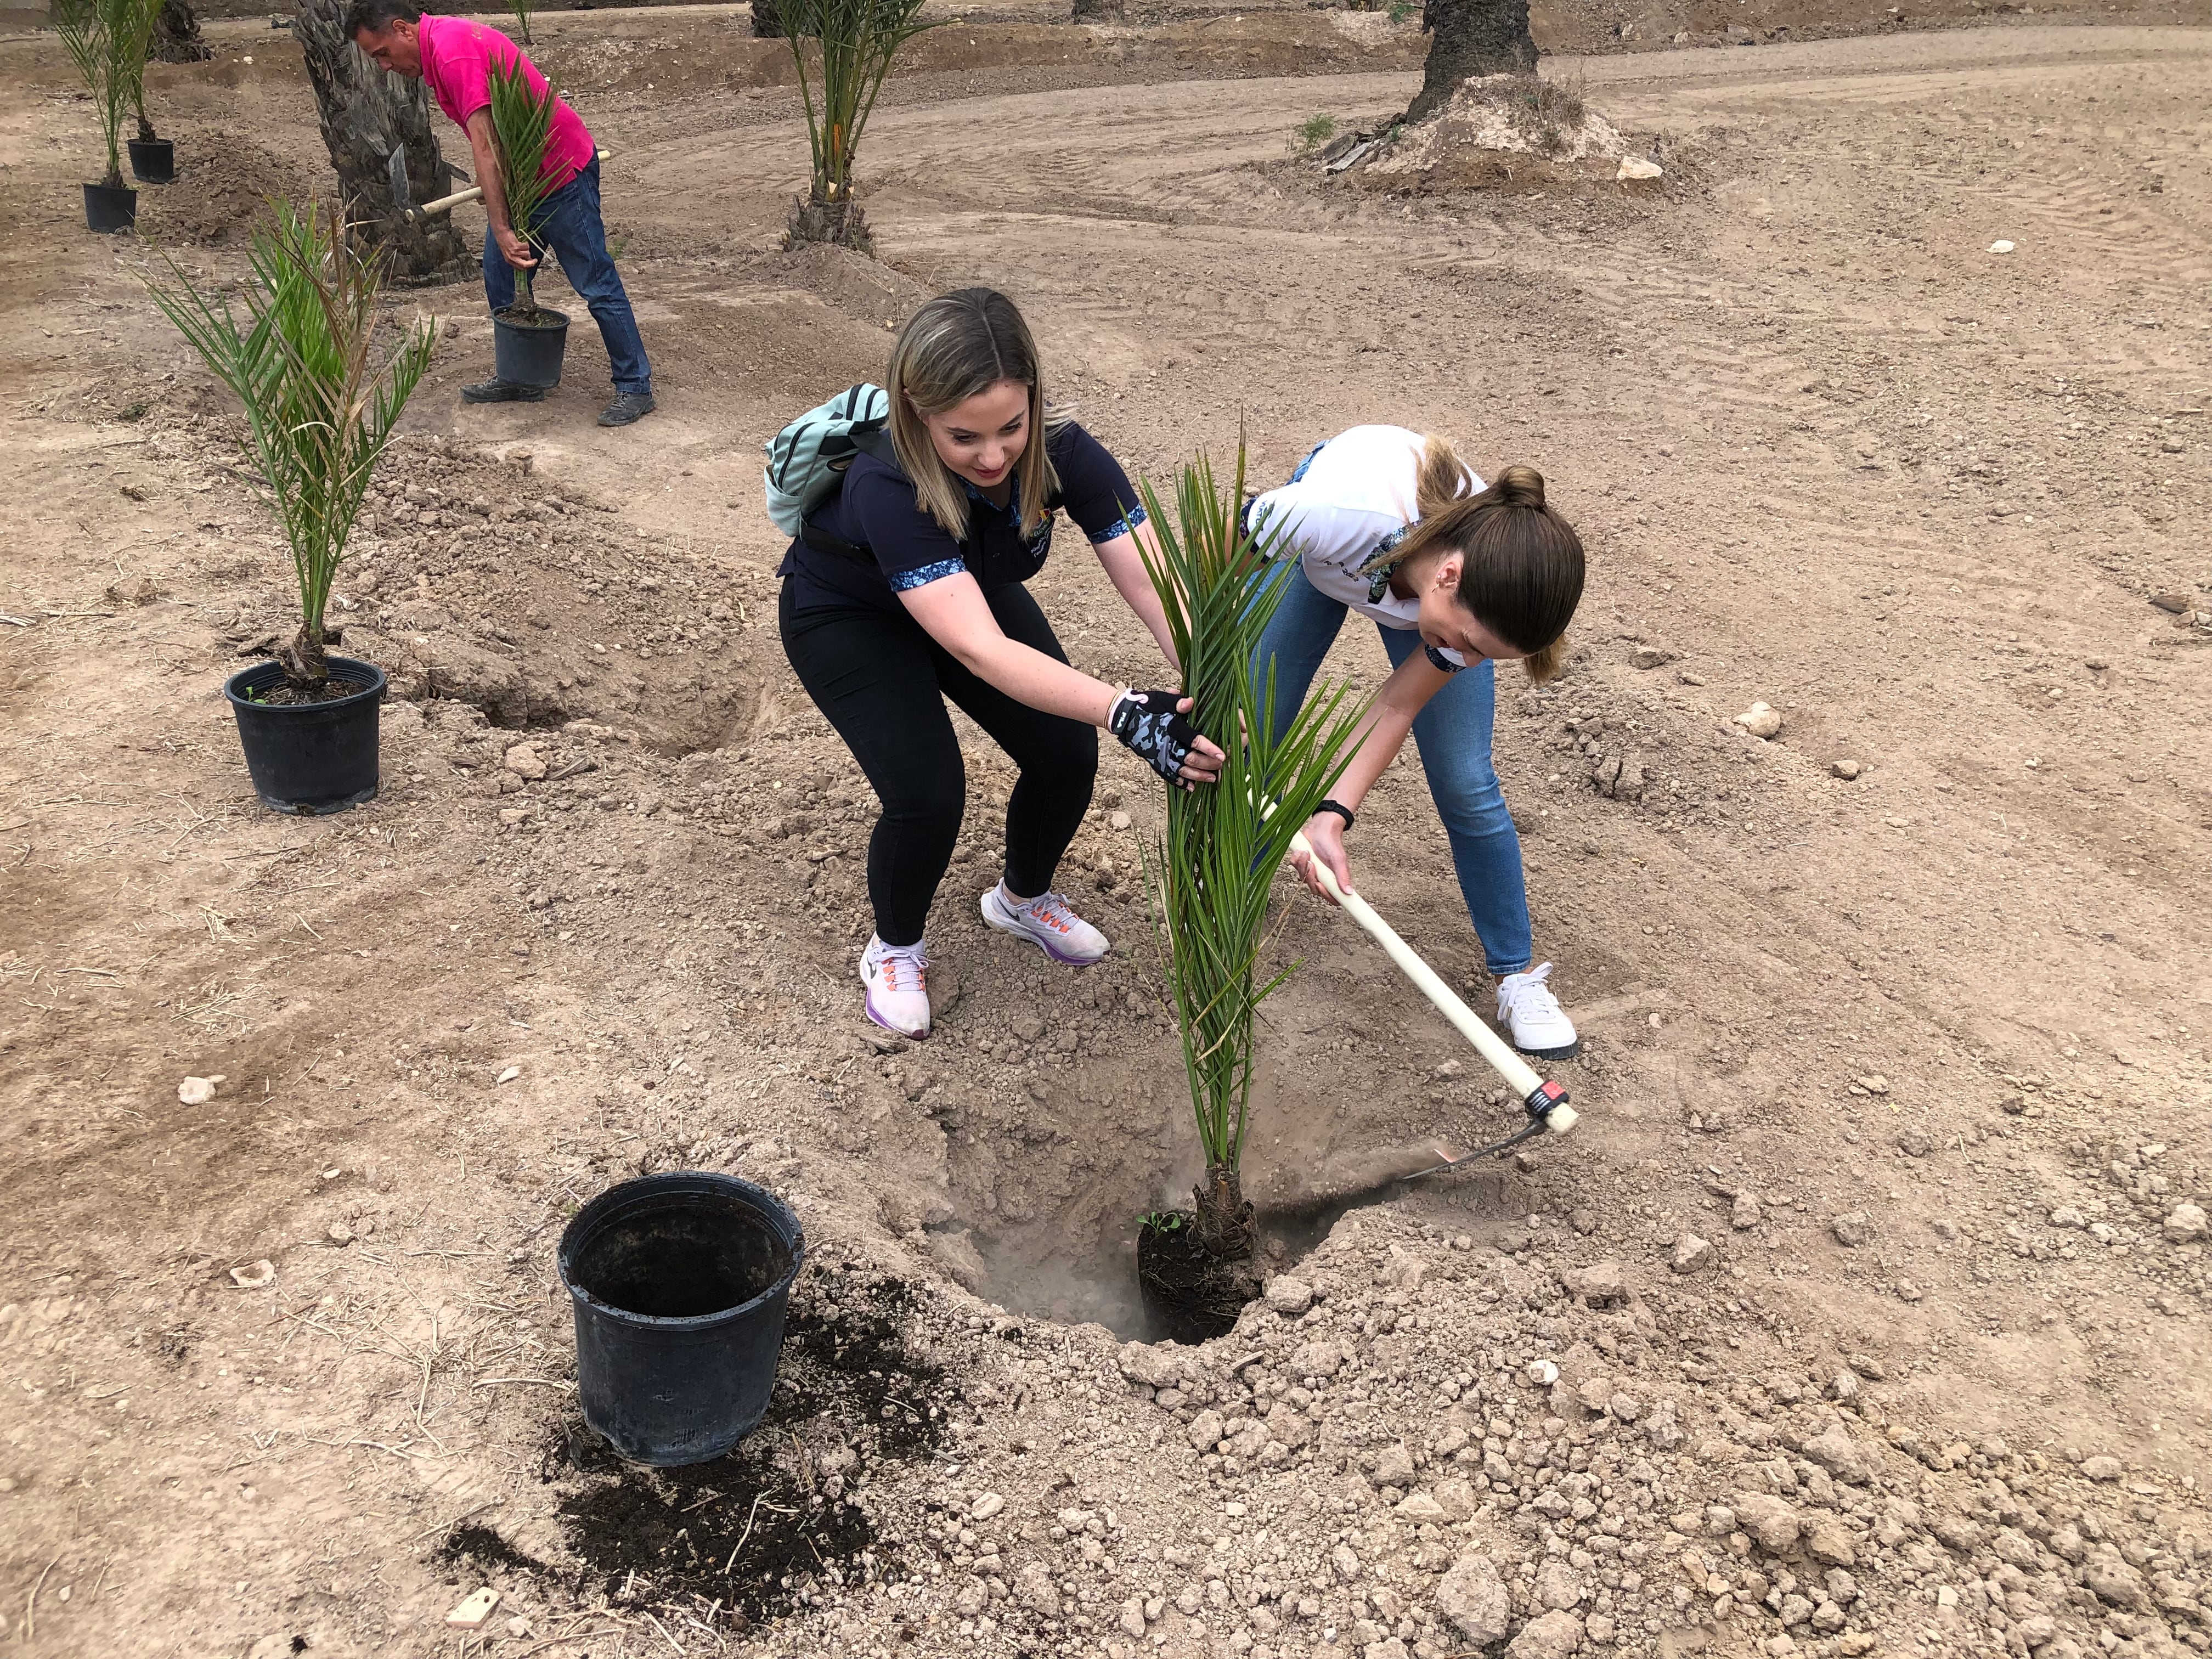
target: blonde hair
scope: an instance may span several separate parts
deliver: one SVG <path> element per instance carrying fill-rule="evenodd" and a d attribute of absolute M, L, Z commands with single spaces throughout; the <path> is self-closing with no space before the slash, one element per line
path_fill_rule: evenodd
<path fill-rule="evenodd" d="M 922 305 L 899 332 L 888 374 L 891 438 L 902 469 L 914 487 L 918 501 L 955 540 L 964 540 L 968 529 L 968 500 L 963 481 L 940 459 L 927 425 L 927 417 L 939 415 L 1004 381 L 1027 387 L 1029 419 L 1024 447 L 1013 470 L 1022 512 L 1020 532 L 1026 538 L 1039 527 L 1059 482 L 1047 452 L 1047 437 L 1059 422 L 1047 408 L 1035 341 L 1012 301 L 994 289 L 971 287 L 940 296 Z"/>
<path fill-rule="evenodd" d="M 1378 559 L 1402 566 L 1430 555 L 1457 551 L 1464 562 L 1456 594 L 1462 605 L 1486 628 L 1522 652 L 1522 669 L 1531 682 L 1542 683 L 1558 676 L 1565 653 L 1565 632 L 1578 604 L 1584 583 L 1584 550 L 1573 526 L 1546 503 L 1544 478 L 1533 467 L 1508 465 L 1486 489 L 1474 490 L 1466 468 L 1446 440 L 1425 437 L 1415 485 L 1418 519 L 1401 542 Z"/>

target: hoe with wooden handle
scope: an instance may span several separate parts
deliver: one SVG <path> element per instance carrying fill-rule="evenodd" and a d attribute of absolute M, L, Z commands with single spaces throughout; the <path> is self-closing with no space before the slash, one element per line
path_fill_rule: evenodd
<path fill-rule="evenodd" d="M 456 208 L 482 199 L 483 185 L 476 185 L 418 206 L 408 206 L 404 209 L 404 216 L 410 224 L 418 224 L 430 217 L 449 213 Z M 612 153 L 601 147 L 596 151 L 596 159 L 603 161 L 611 159 Z"/>
<path fill-rule="evenodd" d="M 1357 892 L 1345 891 L 1300 832 L 1292 837 L 1291 850 L 1308 854 L 1324 889 L 1367 932 L 1431 1003 L 1480 1052 L 1486 1061 L 1521 1097 L 1530 1121 L 1512 1136 L 1401 1177 L 1406 1182 L 1436 1174 L 1506 1150 L 1540 1133 L 1565 1133 L 1577 1120 L 1564 1085 L 1542 1078 L 1478 1017 Z"/>

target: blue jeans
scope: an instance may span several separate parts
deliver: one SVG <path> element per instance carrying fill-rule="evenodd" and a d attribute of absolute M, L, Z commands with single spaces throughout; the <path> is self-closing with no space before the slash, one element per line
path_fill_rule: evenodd
<path fill-rule="evenodd" d="M 1415 719 L 1412 729 L 1436 805 L 1446 830 L 1462 896 L 1493 975 L 1523 970 L 1532 961 L 1532 934 L 1518 836 L 1504 799 L 1491 755 L 1495 706 L 1494 666 L 1487 659 L 1454 675 Z M 1255 683 L 1263 690 L 1271 658 L 1276 677 L 1270 729 L 1279 732 L 1288 726 L 1348 614 L 1347 605 L 1323 596 L 1295 565 L 1283 578 L 1286 591 L 1255 653 Z M 1377 627 L 1393 668 L 1421 647 L 1418 632 Z"/>
<path fill-rule="evenodd" d="M 596 153 L 587 167 L 541 204 L 531 227 L 538 244 L 554 255 L 569 284 L 586 302 L 599 328 L 611 364 L 614 386 L 621 392 L 650 393 L 651 371 L 636 321 L 613 258 L 608 252 L 601 214 L 599 161 Z M 485 287 L 491 310 L 495 313 L 513 305 L 515 295 L 514 276 L 488 226 L 483 256 Z"/>

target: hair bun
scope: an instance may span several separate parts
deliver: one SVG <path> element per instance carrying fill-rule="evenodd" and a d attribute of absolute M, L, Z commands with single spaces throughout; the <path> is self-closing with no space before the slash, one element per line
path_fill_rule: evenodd
<path fill-rule="evenodd" d="M 1541 474 L 1530 466 L 1516 464 L 1504 467 L 1490 486 L 1495 500 L 1503 506 L 1541 508 L 1546 505 L 1545 483 Z"/>

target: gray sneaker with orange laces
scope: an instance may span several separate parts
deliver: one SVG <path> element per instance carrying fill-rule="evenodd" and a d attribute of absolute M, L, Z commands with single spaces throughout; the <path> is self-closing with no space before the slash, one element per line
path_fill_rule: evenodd
<path fill-rule="evenodd" d="M 1059 892 L 1048 892 L 1027 902 L 1018 902 L 1006 892 L 1003 882 L 981 896 L 982 919 L 992 927 L 1035 944 L 1054 960 L 1069 965 L 1087 966 L 1101 959 L 1110 950 L 1109 941 L 1095 927 L 1078 916 Z"/>

